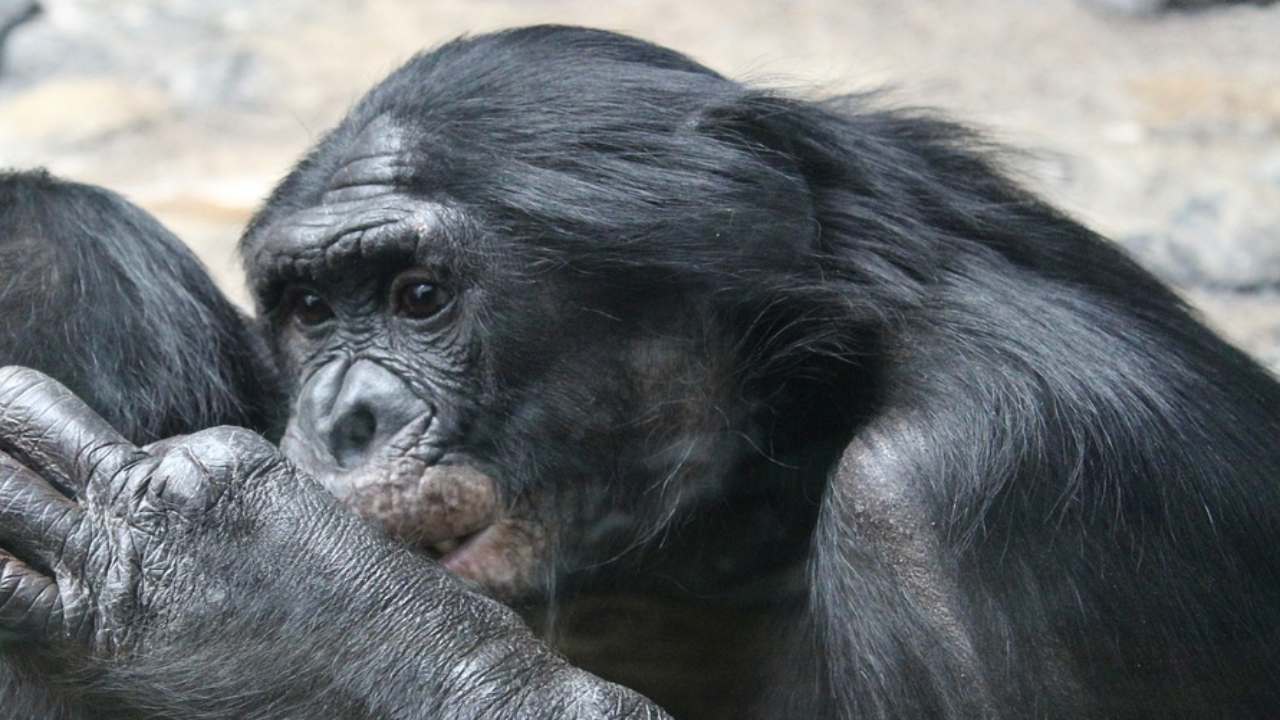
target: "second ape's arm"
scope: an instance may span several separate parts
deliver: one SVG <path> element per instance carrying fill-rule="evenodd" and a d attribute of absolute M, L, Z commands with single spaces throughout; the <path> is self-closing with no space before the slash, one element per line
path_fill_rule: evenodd
<path fill-rule="evenodd" d="M 440 567 L 376 534 L 283 459 L 269 443 L 246 431 L 222 427 L 142 450 L 125 441 L 66 389 L 34 371 L 9 367 L 0 372 L 0 629 L 46 650 L 57 673 L 92 678 L 87 691 L 124 716 L 227 718 L 333 717 L 354 718 L 650 718 L 664 715 L 644 698 L 574 668 L 535 638 L 510 609 L 467 590 Z"/>

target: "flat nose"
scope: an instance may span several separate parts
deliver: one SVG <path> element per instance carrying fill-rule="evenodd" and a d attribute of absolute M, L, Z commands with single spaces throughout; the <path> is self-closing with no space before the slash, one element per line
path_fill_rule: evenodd
<path fill-rule="evenodd" d="M 360 466 L 410 422 L 430 412 L 430 406 L 414 394 L 409 386 L 395 374 L 373 361 L 359 359 L 345 370 L 318 374 L 308 389 L 309 397 L 303 412 L 313 414 L 311 425 L 313 441 L 323 445 L 342 470 Z"/>

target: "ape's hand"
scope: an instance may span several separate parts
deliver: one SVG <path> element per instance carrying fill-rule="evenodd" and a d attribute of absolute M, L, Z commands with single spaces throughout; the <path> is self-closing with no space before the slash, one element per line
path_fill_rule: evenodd
<path fill-rule="evenodd" d="M 51 650 L 58 663 L 50 667 L 93 679 L 89 692 L 109 693 L 118 710 L 177 716 L 198 712 L 201 717 L 471 717 L 618 717 L 655 716 L 661 712 L 637 696 L 570 667 L 533 638 L 509 610 L 464 588 L 443 570 L 371 531 L 255 433 L 221 427 L 139 449 L 125 440 L 67 389 L 37 371 L 4 367 L 0 372 L 0 632 Z"/>
<path fill-rule="evenodd" d="M 235 428 L 217 428 L 143 449 L 131 445 L 63 386 L 37 372 L 21 368 L 0 369 L 0 628 L 12 635 L 48 643 L 64 654 L 81 652 L 94 659 L 115 660 L 139 654 L 179 637 L 195 638 L 213 623 L 229 622 L 239 607 L 277 613 L 288 609 L 278 604 L 281 579 L 297 580 L 300 551 L 315 550 L 309 538 L 350 536 L 355 525 L 327 502 L 322 490 L 297 474 L 272 445 L 253 433 Z M 308 568 L 319 571 L 324 553 L 312 554 Z"/>

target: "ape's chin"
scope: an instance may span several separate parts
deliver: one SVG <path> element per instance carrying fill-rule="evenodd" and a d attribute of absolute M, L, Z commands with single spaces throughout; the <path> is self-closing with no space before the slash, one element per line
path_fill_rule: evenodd
<path fill-rule="evenodd" d="M 423 553 L 482 592 L 507 602 L 530 597 L 538 590 L 538 570 L 546 560 L 547 534 L 545 525 L 508 514 L 499 506 L 497 484 L 493 477 L 459 457 L 444 456 L 438 451 L 409 451 L 346 471 L 321 463 L 307 461 L 315 458 L 292 445 L 291 458 L 364 518 L 382 527 L 389 535 Z"/>
<path fill-rule="evenodd" d="M 547 536 L 545 527 L 532 521 L 507 517 L 498 520 L 483 530 L 468 537 L 454 548 L 439 557 L 439 561 L 446 569 L 497 599 L 508 602 L 525 599 L 534 594 L 539 587 L 538 570 L 546 560 Z"/>

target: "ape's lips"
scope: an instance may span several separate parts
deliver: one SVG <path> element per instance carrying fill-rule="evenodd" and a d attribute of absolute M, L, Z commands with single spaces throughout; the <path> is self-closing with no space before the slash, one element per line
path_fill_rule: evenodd
<path fill-rule="evenodd" d="M 404 457 L 387 466 L 362 468 L 356 472 L 339 475 L 336 479 L 346 487 L 340 498 L 367 519 L 376 520 L 387 532 L 406 543 L 426 550 L 440 559 L 464 554 L 464 545 L 469 549 L 483 532 L 495 525 L 498 519 L 495 484 L 489 476 L 468 465 L 439 463 L 426 464 L 416 458 Z"/>
<path fill-rule="evenodd" d="M 340 469 L 328 458 L 321 458 L 289 428 L 281 445 L 288 455 L 360 515 L 381 525 L 389 534 L 433 558 L 450 571 L 503 599 L 515 597 L 532 587 L 533 570 L 544 549 L 545 534 L 537 523 L 514 516 L 499 505 L 498 485 L 491 475 L 479 469 L 469 458 L 441 452 L 431 436 L 432 416 L 425 416 L 403 428 L 373 458 L 353 469 Z"/>
<path fill-rule="evenodd" d="M 538 526 L 529 521 L 507 515 L 499 509 L 495 484 L 492 478 L 469 465 L 443 463 L 411 468 L 414 462 L 397 462 L 374 482 L 361 482 L 343 500 L 365 517 L 378 522 L 392 535 L 432 557 L 448 570 L 500 598 L 510 599 L 531 587 L 534 567 L 543 547 L 543 535 Z"/>

